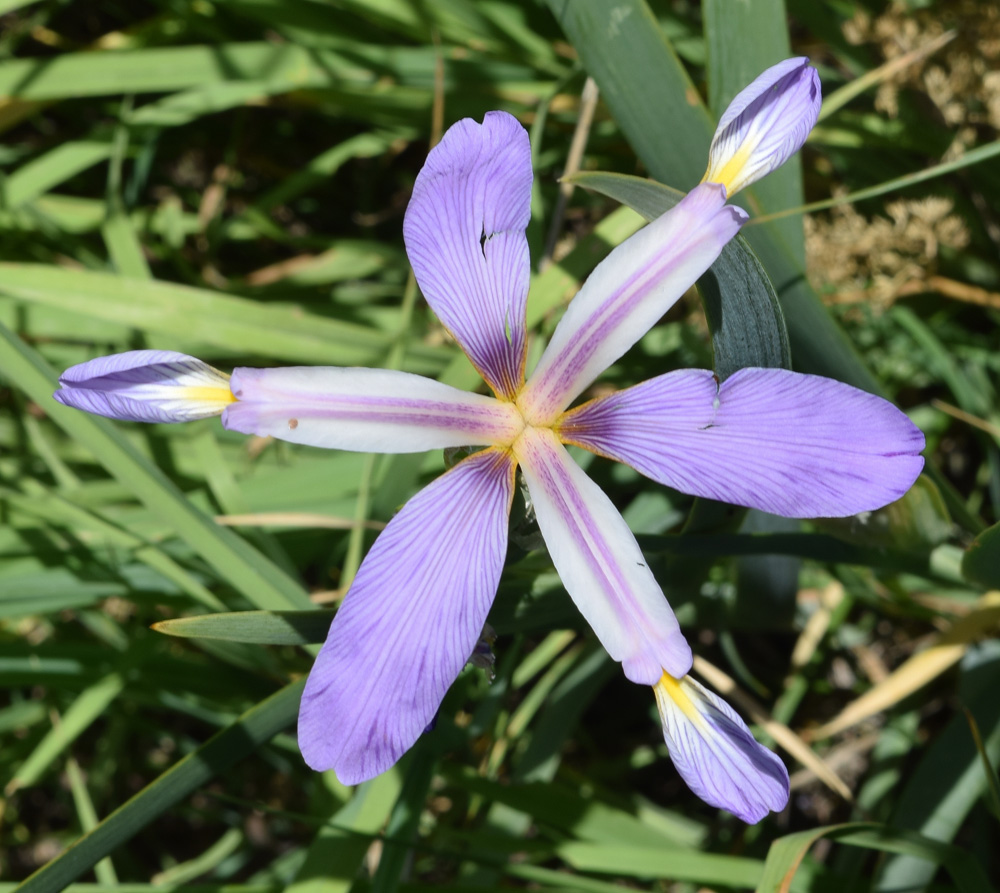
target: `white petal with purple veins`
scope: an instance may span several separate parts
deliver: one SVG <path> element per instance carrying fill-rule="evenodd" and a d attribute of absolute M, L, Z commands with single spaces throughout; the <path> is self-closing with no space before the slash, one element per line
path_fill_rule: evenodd
<path fill-rule="evenodd" d="M 549 554 L 566 589 L 612 658 L 622 663 L 626 676 L 635 683 L 654 685 L 664 667 L 682 677 L 691 668 L 692 654 L 673 614 L 629 528 L 611 501 L 572 459 L 550 430 L 527 429 L 514 447 Z"/>
<path fill-rule="evenodd" d="M 835 380 L 778 369 L 743 368 L 719 385 L 711 371 L 682 369 L 582 405 L 565 416 L 558 429 L 562 439 L 626 463 L 654 480 L 684 492 L 791 517 L 839 517 L 876 509 L 901 497 L 917 478 L 923 466 L 924 435 L 900 410 L 881 398 Z"/>
<path fill-rule="evenodd" d="M 741 209 L 725 205 L 724 188 L 705 183 L 688 194 L 680 203 L 614 249 L 593 271 L 562 317 L 543 355 L 517 402 L 531 424 L 546 426 L 605 369 L 638 341 L 716 259 L 725 244 L 735 236 L 747 216 Z"/>
<path fill-rule="evenodd" d="M 768 69 L 736 96 L 721 118 L 710 148 L 709 165 L 702 181 L 723 184 L 729 197 L 777 168 L 802 146 L 817 120 L 822 100 L 819 78 L 806 57 L 787 59 Z"/>
<path fill-rule="evenodd" d="M 226 409 L 222 422 L 227 429 L 319 447 L 369 452 L 402 453 L 471 445 L 509 444 L 524 426 L 515 406 L 480 394 L 469 393 L 418 375 L 390 370 L 336 367 L 283 367 L 272 369 L 236 368 L 230 382 L 237 401 Z"/>
<path fill-rule="evenodd" d="M 60 376 L 61 389 L 52 395 L 60 403 L 95 414 L 128 421 L 171 423 L 188 421 L 219 415 L 233 400 L 229 385 L 229 376 L 193 357 L 172 351 L 139 350 L 99 358 L 71 367 Z"/>
<path fill-rule="evenodd" d="M 786 806 L 789 794 L 789 778 L 786 768 L 778 757 L 756 741 L 743 721 L 723 700 L 689 677 L 677 679 L 665 673 L 654 689 L 665 741 L 672 760 L 680 775 L 693 792 L 710 805 L 730 811 L 747 823 L 756 823 L 772 811 L 779 811 Z"/>
<path fill-rule="evenodd" d="M 512 399 L 523 379 L 526 340 L 525 310 L 530 274 L 528 247 L 524 232 L 529 221 L 532 178 L 531 155 L 527 133 L 512 115 L 496 111 L 487 113 L 481 125 L 468 118 L 454 124 L 431 152 L 417 177 L 404 221 L 404 243 L 418 283 L 431 307 L 496 393 Z"/>
<path fill-rule="evenodd" d="M 471 455 L 411 499 L 382 532 L 364 560 L 309 675 L 301 704 L 298 728 L 299 745 L 307 763 L 316 770 L 333 769 L 343 784 L 357 784 L 387 770 L 409 749 L 433 719 L 445 693 L 475 650 L 499 582 L 506 551 L 508 518 L 513 491 L 514 465 L 509 453 L 492 449 Z"/>

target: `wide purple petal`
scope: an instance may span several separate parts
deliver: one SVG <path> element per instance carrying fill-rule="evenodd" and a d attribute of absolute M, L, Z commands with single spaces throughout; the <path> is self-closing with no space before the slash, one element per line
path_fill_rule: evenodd
<path fill-rule="evenodd" d="M 234 400 L 229 387 L 229 376 L 195 358 L 173 351 L 138 350 L 99 358 L 71 367 L 60 376 L 61 388 L 53 394 L 54 399 L 63 404 L 95 414 L 122 420 L 156 423 L 184 422 L 220 414 Z"/>
<path fill-rule="evenodd" d="M 730 197 L 743 188 L 777 168 L 802 146 L 818 117 L 822 100 L 818 74 L 805 57 L 787 59 L 766 70 L 736 96 L 721 118 L 710 147 L 708 169 L 702 181 L 722 184 Z"/>
<path fill-rule="evenodd" d="M 514 462 L 508 453 L 493 448 L 468 457 L 410 500 L 383 531 L 364 560 L 311 671 L 301 702 L 298 727 L 299 745 L 306 762 L 315 770 L 333 769 L 344 784 L 356 784 L 387 770 L 409 749 L 432 720 L 446 692 L 475 649 L 496 591 L 507 545 L 507 520 L 514 487 Z"/>
<path fill-rule="evenodd" d="M 665 673 L 654 692 L 669 753 L 678 772 L 693 792 L 710 805 L 730 811 L 747 823 L 756 823 L 772 811 L 780 811 L 787 804 L 789 793 L 789 776 L 783 763 L 776 755 L 756 741 L 743 721 L 726 702 L 688 676 L 677 680 Z"/>
<path fill-rule="evenodd" d="M 625 241 L 594 269 L 558 324 L 547 347 L 517 402 L 530 423 L 542 427 L 552 424 L 569 403 L 597 378 L 604 370 L 638 341 L 716 259 L 725 244 L 735 236 L 747 216 L 741 209 L 725 205 L 725 190 L 715 184 L 704 184 L 693 190 L 676 206 Z"/>
<path fill-rule="evenodd" d="M 226 408 L 221 421 L 227 429 L 319 447 L 370 452 L 403 453 L 470 445 L 510 444 L 523 427 L 523 421 L 513 404 L 479 394 L 462 391 L 432 379 L 401 371 L 345 367 L 288 367 L 261 369 L 240 367 L 234 370 L 230 384 L 237 401 Z"/>
<path fill-rule="evenodd" d="M 606 494 L 584 472 L 550 431 L 528 429 L 514 446 L 541 533 L 564 586 L 612 658 L 622 663 L 624 672 L 632 682 L 653 685 L 665 669 L 682 677 L 691 668 L 692 654 L 669 605 L 628 526 Z"/>
<path fill-rule="evenodd" d="M 922 470 L 923 434 L 902 412 L 885 400 L 835 380 L 778 369 L 749 368 L 738 371 L 719 386 L 711 371 L 683 370 L 662 375 L 634 387 L 585 404 L 564 416 L 558 433 L 566 441 L 629 464 L 647 476 L 683 492 L 792 517 L 839 517 L 876 509 L 903 496 Z"/>
<path fill-rule="evenodd" d="M 524 232 L 529 219 L 532 176 L 530 145 L 526 131 L 510 114 L 497 111 L 487 113 L 481 125 L 468 118 L 454 124 L 430 153 L 416 180 L 403 227 L 407 252 L 419 285 L 428 302 L 497 395 L 513 399 L 523 379 L 525 356 L 525 310 L 530 274 L 528 248 Z"/>

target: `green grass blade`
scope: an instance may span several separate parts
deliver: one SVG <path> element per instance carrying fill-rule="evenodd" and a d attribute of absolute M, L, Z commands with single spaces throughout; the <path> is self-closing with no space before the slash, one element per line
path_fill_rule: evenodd
<path fill-rule="evenodd" d="M 269 80 L 304 86 L 327 83 L 335 76 L 362 83 L 370 82 L 372 75 L 365 67 L 347 61 L 339 54 L 330 51 L 308 52 L 302 47 L 264 43 L 237 43 L 224 45 L 147 48 L 132 50 L 68 53 L 45 59 L 18 59 L 0 63 L 0 94 L 24 99 L 47 100 L 106 95 L 119 95 L 124 87 L 135 93 L 169 92 L 203 87 L 210 82 L 259 80 L 264 72 Z"/>
<path fill-rule="evenodd" d="M 209 780 L 250 754 L 292 723 L 296 716 L 305 680 L 301 680 L 288 685 L 241 715 L 237 720 L 177 763 L 108 816 L 95 828 L 33 874 L 17 888 L 18 893 L 57 893 L 90 869 L 101 859 L 126 842 L 140 830 Z"/>
<path fill-rule="evenodd" d="M 52 419 L 76 441 L 89 449 L 105 468 L 153 512 L 170 525 L 226 580 L 254 604 L 263 609 L 281 609 L 311 607 L 308 597 L 298 584 L 232 532 L 216 525 L 213 520 L 195 508 L 168 478 L 137 452 L 109 421 L 57 404 L 50 396 L 57 386 L 57 376 L 40 357 L 5 327 L 0 327 L 0 366 L 6 378 L 26 392 L 35 402 L 44 407 Z"/>
<path fill-rule="evenodd" d="M 80 821 L 82 830 L 86 833 L 94 829 L 99 823 L 82 771 L 74 758 L 70 757 L 66 762 L 66 772 L 78 817 Z M 113 886 L 118 884 L 117 875 L 110 857 L 106 857 L 94 865 L 94 873 L 99 883 Z"/>
<path fill-rule="evenodd" d="M 7 210 L 16 208 L 37 198 L 79 173 L 109 158 L 113 150 L 112 143 L 104 141 L 74 141 L 62 144 L 27 163 L 9 176 L 4 183 L 2 207 Z"/>
<path fill-rule="evenodd" d="M 728 885 L 745 888 L 753 887 L 760 879 L 764 866 L 763 861 L 748 858 L 657 847 L 648 848 L 618 844 L 611 845 L 595 843 L 571 842 L 557 846 L 556 853 L 576 870 L 642 878 L 661 878 L 676 881 L 689 881 L 706 885 Z"/>
<path fill-rule="evenodd" d="M 267 644 L 302 645 L 320 643 L 325 641 L 334 612 L 328 609 L 317 611 L 252 611 L 209 614 L 165 620 L 154 624 L 152 628 L 163 634 L 188 638 L 205 638 L 248 643 Z"/>
<path fill-rule="evenodd" d="M 158 547 L 110 522 L 96 513 L 74 504 L 61 496 L 49 492 L 37 481 L 27 479 L 22 483 L 25 495 L 0 487 L 0 501 L 24 513 L 53 523 L 96 534 L 104 543 L 131 550 L 135 558 L 157 571 L 176 585 L 198 603 L 215 611 L 225 611 L 225 605 L 183 567 Z"/>
<path fill-rule="evenodd" d="M 548 0 L 548 5 L 580 56 L 584 66 L 600 87 L 602 99 L 608 106 L 636 154 L 644 161 L 654 178 L 686 190 L 692 188 L 705 172 L 714 122 L 648 6 L 643 0 L 622 0 L 611 5 L 604 0 Z M 656 84 L 656 90 L 636 89 L 636 84 Z"/>
<path fill-rule="evenodd" d="M 384 826 L 400 794 L 402 783 L 402 774 L 398 765 L 387 772 L 357 787 L 348 802 L 335 813 L 328 822 L 321 827 L 308 849 L 306 858 L 293 881 L 286 889 L 286 893 L 347 893 L 351 888 L 372 839 Z"/>
<path fill-rule="evenodd" d="M 140 330 L 216 347 L 226 351 L 300 362 L 344 365 L 377 363 L 393 340 L 391 336 L 365 327 L 303 313 L 299 307 L 267 305 L 247 299 L 174 284 L 34 264 L 0 263 L 0 292 L 22 300 L 135 327 Z M 417 371 L 438 371 L 454 352 L 415 345 L 408 353 L 409 366 Z"/>
<path fill-rule="evenodd" d="M 984 771 L 983 762 L 965 716 L 957 713 L 924 752 L 915 770 L 909 774 L 905 787 L 895 800 L 893 825 L 914 831 L 942 847 L 948 845 L 958 833 L 970 811 L 989 790 L 989 779 Z M 963 664 L 962 695 L 983 734 L 982 744 L 988 761 L 994 765 L 1000 760 L 1000 702 L 995 695 L 1000 681 L 1000 657 L 994 652 L 985 651 L 986 659 L 977 664 L 967 659 Z M 877 889 L 886 890 L 912 888 L 920 889 L 934 878 L 936 860 L 924 852 L 899 850 L 893 858 L 884 863 L 877 879 Z"/>
<path fill-rule="evenodd" d="M 979 534 L 965 552 L 962 561 L 962 573 L 967 579 L 988 589 L 1000 589 L 1000 522 Z"/>
<path fill-rule="evenodd" d="M 62 717 L 42 739 L 4 788 L 8 795 L 19 788 L 33 786 L 42 775 L 62 754 L 108 707 L 124 689 L 124 680 L 118 672 L 112 672 L 83 691 L 65 712 Z"/>

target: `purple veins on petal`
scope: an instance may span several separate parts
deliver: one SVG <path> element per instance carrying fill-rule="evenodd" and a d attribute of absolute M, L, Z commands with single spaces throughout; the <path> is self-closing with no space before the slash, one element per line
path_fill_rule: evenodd
<path fill-rule="evenodd" d="M 52 395 L 60 403 L 95 414 L 127 421 L 162 423 L 184 422 L 221 414 L 234 399 L 229 386 L 229 376 L 195 358 L 173 351 L 138 350 L 99 358 L 71 367 L 60 376 L 60 389 Z"/>
<path fill-rule="evenodd" d="M 563 585 L 612 658 L 621 662 L 627 678 L 639 684 L 654 684 L 665 667 L 680 676 L 689 672 L 693 656 L 673 613 L 625 521 L 606 494 L 582 470 L 550 431 L 528 429 L 513 447 L 529 491 L 541 533 Z"/>
<path fill-rule="evenodd" d="M 565 407 L 645 334 L 715 260 L 725 245 L 734 237 L 747 217 L 741 209 L 726 205 L 724 189 L 715 184 L 703 184 L 690 192 L 680 203 L 618 246 L 595 268 L 567 309 L 517 402 L 530 423 L 541 426 L 552 424 Z"/>
<path fill-rule="evenodd" d="M 736 96 L 721 118 L 710 147 L 708 168 L 702 181 L 723 184 L 729 197 L 779 167 L 802 146 L 818 117 L 822 100 L 818 74 L 807 58 L 798 57 L 785 60 L 768 69 Z"/>
<path fill-rule="evenodd" d="M 355 784 L 374 777 L 392 766 L 432 722 L 445 693 L 476 649 L 497 588 L 506 552 L 508 519 L 514 484 L 514 462 L 508 452 L 489 448 L 466 458 L 411 499 L 380 535 L 363 562 L 310 673 L 301 702 L 298 727 L 299 745 L 306 762 L 315 770 L 333 769 L 343 784 Z"/>
<path fill-rule="evenodd" d="M 923 466 L 924 435 L 902 412 L 885 400 L 835 380 L 778 369 L 743 368 L 719 385 L 709 370 L 679 370 L 586 404 L 566 414 L 558 429 L 562 439 L 631 465 L 646 476 L 683 492 L 792 517 L 840 517 L 877 509 L 901 497 L 917 478 Z"/>
<path fill-rule="evenodd" d="M 453 125 L 430 153 L 416 180 L 403 227 L 406 250 L 422 293 L 437 316 L 457 341 L 497 395 L 513 399 L 523 379 L 526 343 L 525 310 L 530 274 L 528 247 L 524 232 L 529 221 L 532 178 L 531 155 L 527 133 L 514 117 L 502 111 L 487 112 L 482 124 L 466 118 Z"/>
<path fill-rule="evenodd" d="M 690 677 L 677 679 L 666 672 L 653 689 L 669 754 L 680 775 L 693 792 L 710 805 L 730 811 L 747 823 L 756 823 L 772 811 L 780 811 L 788 803 L 789 779 L 785 766 L 776 755 L 756 741 L 741 718 L 720 698 Z"/>
<path fill-rule="evenodd" d="M 402 453 L 471 445 L 488 445 L 511 442 L 523 427 L 523 421 L 514 406 L 483 395 L 462 391 L 432 379 L 393 370 L 341 367 L 287 367 L 271 369 L 236 368 L 231 384 L 238 401 L 227 408 L 221 421 L 227 429 L 318 447 L 373 452 Z"/>

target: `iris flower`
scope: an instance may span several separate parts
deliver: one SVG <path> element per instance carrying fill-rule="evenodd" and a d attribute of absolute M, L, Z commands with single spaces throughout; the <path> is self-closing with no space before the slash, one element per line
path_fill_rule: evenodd
<path fill-rule="evenodd" d="M 230 378 L 191 356 L 161 351 L 138 351 L 90 361 L 65 372 L 55 398 L 64 404 L 122 419 L 163 422 L 220 414 L 227 429 L 318 447 L 392 453 L 481 446 L 410 499 L 379 536 L 362 563 L 311 671 L 301 703 L 298 731 L 302 756 L 316 770 L 334 769 L 342 783 L 359 783 L 388 769 L 409 749 L 432 721 L 448 688 L 476 650 L 504 565 L 516 469 L 520 468 L 549 554 L 570 596 L 629 681 L 653 687 L 670 755 L 684 780 L 706 801 L 753 823 L 788 800 L 788 775 L 780 760 L 757 742 L 729 706 L 688 676 L 693 654 L 633 535 L 615 505 L 568 454 L 566 443 L 626 463 L 652 479 L 680 491 L 792 517 L 844 516 L 878 508 L 904 494 L 921 470 L 923 438 L 903 413 L 884 400 L 836 381 L 778 369 L 744 368 L 720 384 L 710 370 L 671 371 L 633 387 L 575 405 L 597 377 L 645 334 L 712 263 L 747 218 L 743 210 L 726 204 L 728 194 L 776 167 L 800 146 L 819 112 L 819 81 L 805 59 L 791 59 L 768 71 L 736 98 L 715 135 L 705 180 L 669 211 L 617 247 L 599 264 L 566 310 L 532 374 L 526 379 L 526 302 L 529 285 L 528 225 L 532 172 L 527 132 L 503 111 L 457 122 L 432 151 L 418 176 L 404 222 L 405 247 L 424 297 L 487 383 L 493 396 L 461 391 L 434 380 L 398 371 L 358 368 L 237 368 Z"/>

